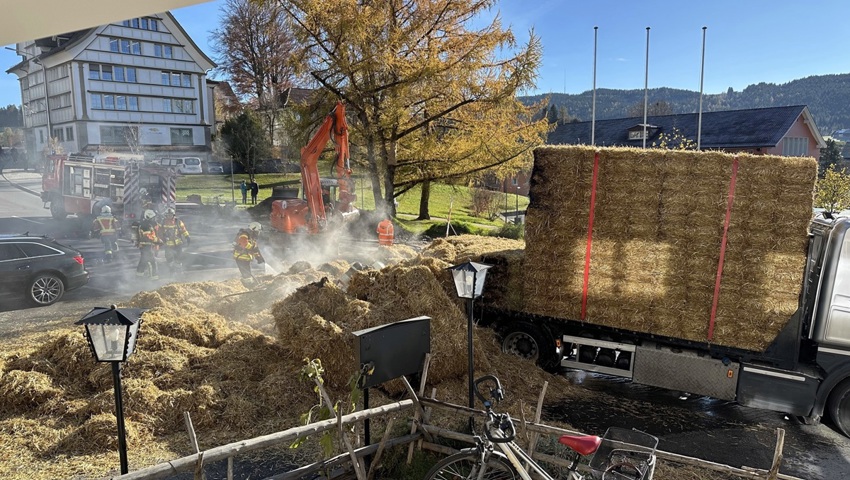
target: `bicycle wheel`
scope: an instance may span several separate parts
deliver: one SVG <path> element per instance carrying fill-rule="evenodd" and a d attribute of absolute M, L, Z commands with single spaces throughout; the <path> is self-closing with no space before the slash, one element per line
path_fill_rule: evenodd
<path fill-rule="evenodd" d="M 484 470 L 483 475 L 479 476 L 479 454 L 473 450 L 468 451 L 462 451 L 445 458 L 436 464 L 426 475 L 425 480 L 513 480 L 521 478 L 515 469 L 505 458 L 492 454 Z"/>

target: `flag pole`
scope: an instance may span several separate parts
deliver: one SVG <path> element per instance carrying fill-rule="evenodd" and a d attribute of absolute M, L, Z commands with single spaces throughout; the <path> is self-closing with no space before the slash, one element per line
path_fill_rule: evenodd
<path fill-rule="evenodd" d="M 595 147 L 595 127 L 596 105 L 596 85 L 597 63 L 597 48 L 598 26 L 594 26 L 594 44 L 593 67 L 593 80 L 592 103 L 591 139 L 591 145 Z"/>
<path fill-rule="evenodd" d="M 701 62 L 700 83 L 699 106 L 697 133 L 697 150 L 701 150 L 701 131 L 703 107 L 703 97 L 704 75 L 705 44 L 707 27 L 705 26 L 701 28 L 703 32 L 702 45 L 702 57 Z"/>
<path fill-rule="evenodd" d="M 646 27 L 646 54 L 645 77 L 644 111 L 643 120 L 643 148 L 646 148 L 647 126 L 648 100 L 648 75 L 649 53 L 649 45 L 650 27 Z"/>

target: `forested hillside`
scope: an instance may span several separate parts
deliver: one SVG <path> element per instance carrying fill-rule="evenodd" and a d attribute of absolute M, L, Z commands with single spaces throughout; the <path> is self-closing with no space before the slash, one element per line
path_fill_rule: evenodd
<path fill-rule="evenodd" d="M 749 86 L 739 92 L 730 90 L 719 94 L 706 94 L 703 99 L 703 111 L 713 111 L 807 104 L 822 134 L 827 135 L 840 128 L 850 128 L 850 74 L 835 74 L 831 75 L 812 76 L 782 84 L 764 83 Z M 622 118 L 634 115 L 635 109 L 641 109 L 644 101 L 644 90 L 625 90 L 597 89 L 596 119 Z M 666 88 L 649 89 L 648 98 L 651 105 L 659 105 L 675 113 L 694 113 L 698 111 L 699 92 Z M 584 121 L 591 120 L 592 91 L 588 91 L 581 94 L 568 94 L 556 93 L 523 97 L 527 103 L 537 102 L 546 97 L 550 97 L 550 102 L 563 111 L 563 106 L 569 116 Z"/>
<path fill-rule="evenodd" d="M 0 108 L 0 130 L 7 127 L 14 128 L 21 128 L 23 125 L 21 110 L 15 105 L 8 105 L 8 106 Z"/>

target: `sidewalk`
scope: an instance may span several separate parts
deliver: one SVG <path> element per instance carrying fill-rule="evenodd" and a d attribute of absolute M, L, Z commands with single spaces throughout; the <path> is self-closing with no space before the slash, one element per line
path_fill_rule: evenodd
<path fill-rule="evenodd" d="M 36 196 L 40 196 L 39 192 L 21 185 L 17 182 L 28 181 L 41 181 L 41 173 L 32 170 L 26 171 L 19 169 L 3 169 L 2 177 L 10 183 L 14 187 Z"/>

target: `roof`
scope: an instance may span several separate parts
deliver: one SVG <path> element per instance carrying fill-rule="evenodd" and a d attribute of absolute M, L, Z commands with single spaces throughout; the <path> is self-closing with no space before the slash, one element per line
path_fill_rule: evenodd
<path fill-rule="evenodd" d="M 819 149 L 826 145 L 815 125 L 806 105 L 789 106 L 710 112 L 703 112 L 702 117 L 701 149 L 714 149 L 773 147 L 777 145 L 802 114 L 818 144 Z M 632 117 L 619 119 L 599 120 L 595 122 L 595 144 L 601 146 L 642 146 L 643 139 L 628 140 L 628 131 L 643 124 L 643 117 Z M 699 118 L 697 113 L 674 115 L 648 116 L 646 123 L 650 124 L 647 146 L 657 140 L 661 133 L 672 134 L 674 127 L 685 137 L 696 141 Z M 548 138 L 547 144 L 591 144 L 591 122 L 576 122 L 558 125 Z M 655 131 L 650 127 L 658 127 Z"/>

